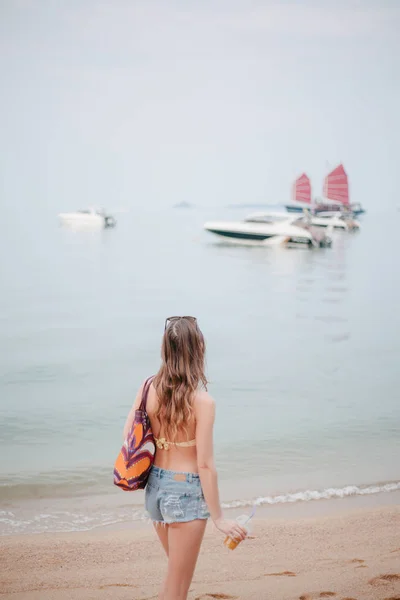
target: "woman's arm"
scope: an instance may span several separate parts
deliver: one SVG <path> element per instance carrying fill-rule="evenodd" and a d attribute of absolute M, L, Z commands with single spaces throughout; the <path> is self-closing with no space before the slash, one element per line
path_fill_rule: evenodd
<path fill-rule="evenodd" d="M 126 420 L 123 430 L 123 440 L 125 441 L 132 426 L 135 414 L 135 411 L 139 408 L 142 397 L 143 390 L 144 384 L 142 384 L 142 385 L 138 391 L 135 400 Z"/>
<path fill-rule="evenodd" d="M 195 402 L 196 436 L 197 459 L 200 478 L 205 499 L 213 521 L 217 528 L 225 534 L 235 538 L 244 539 L 246 536 L 246 531 L 236 521 L 224 520 L 220 503 L 217 473 L 214 461 L 213 442 L 213 430 L 215 418 L 215 402 L 207 392 L 203 391 L 198 393 Z"/>

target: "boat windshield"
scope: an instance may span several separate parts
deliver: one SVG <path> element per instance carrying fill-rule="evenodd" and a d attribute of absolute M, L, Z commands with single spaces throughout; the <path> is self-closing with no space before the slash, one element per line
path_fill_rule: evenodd
<path fill-rule="evenodd" d="M 290 215 L 286 215 L 284 214 L 280 215 L 268 214 L 255 214 L 253 215 L 249 215 L 245 220 L 246 223 L 267 223 L 271 224 L 279 222 L 284 222 L 291 218 Z"/>
<path fill-rule="evenodd" d="M 104 216 L 104 214 L 105 214 L 103 209 L 98 209 L 92 208 L 94 209 L 81 209 L 77 211 L 76 212 L 80 214 L 91 215 L 97 215 Z"/>

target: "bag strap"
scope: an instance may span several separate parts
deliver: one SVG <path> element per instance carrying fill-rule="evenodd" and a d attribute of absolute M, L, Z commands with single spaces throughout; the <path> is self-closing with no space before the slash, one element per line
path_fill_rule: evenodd
<path fill-rule="evenodd" d="M 146 412 L 146 407 L 148 394 L 149 392 L 150 386 L 155 376 L 151 376 L 146 380 L 144 385 L 143 387 L 141 403 L 140 402 L 139 410 Z"/>

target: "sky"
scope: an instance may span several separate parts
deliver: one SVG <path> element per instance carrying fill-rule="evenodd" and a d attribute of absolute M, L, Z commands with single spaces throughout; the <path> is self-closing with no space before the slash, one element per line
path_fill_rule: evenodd
<path fill-rule="evenodd" d="M 168 207 L 183 200 L 205 207 L 236 203 L 289 202 L 293 179 L 304 171 L 311 177 L 314 195 L 321 195 L 323 177 L 341 161 L 349 174 L 351 201 L 360 201 L 369 208 L 393 208 L 400 205 L 398 174 L 400 141 L 400 1 L 377 0 L 260 1 L 244 0 L 10 0 L 0 3 L 0 71 L 2 86 L 0 98 L 0 205 L 7 209 L 57 212 L 94 204 L 108 207 Z"/>

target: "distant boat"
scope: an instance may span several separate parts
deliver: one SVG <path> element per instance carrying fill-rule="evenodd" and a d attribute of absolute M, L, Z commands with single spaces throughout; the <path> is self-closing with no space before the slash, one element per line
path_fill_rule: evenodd
<path fill-rule="evenodd" d="M 343 165 L 341 164 L 327 175 L 324 181 L 324 187 L 323 189 L 324 197 L 331 201 L 338 202 L 342 205 L 349 207 L 350 206 L 349 197 L 349 192 L 348 177 Z"/>
<path fill-rule="evenodd" d="M 193 208 L 193 205 L 186 201 L 182 201 L 174 205 L 174 208 Z"/>
<path fill-rule="evenodd" d="M 311 204 L 311 183 L 309 177 L 304 173 L 294 181 L 293 188 L 292 197 L 295 204 L 290 204 L 284 206 L 288 212 L 298 213 L 302 212 L 305 208 L 309 208 Z"/>
<path fill-rule="evenodd" d="M 350 204 L 349 195 L 349 189 L 348 176 L 344 168 L 343 164 L 340 164 L 325 177 L 323 191 L 324 199 L 320 200 L 316 205 L 314 211 L 317 214 L 321 212 L 334 211 L 343 211 L 343 209 L 356 215 L 362 214 L 366 212 L 364 208 L 358 203 Z"/>
<path fill-rule="evenodd" d="M 67 213 L 60 213 L 58 216 L 62 224 L 69 226 L 76 227 L 110 228 L 116 226 L 116 221 L 114 217 L 105 213 L 103 209 L 88 208 L 90 209 L 79 210 Z"/>
<path fill-rule="evenodd" d="M 324 212 L 319 212 L 313 215 L 310 213 L 304 215 L 303 222 L 315 227 L 327 228 L 331 230 L 336 229 L 355 231 L 360 229 L 360 223 L 354 219 L 351 212 L 331 211 Z"/>
<path fill-rule="evenodd" d="M 204 225 L 205 229 L 219 237 L 221 241 L 237 244 L 271 246 L 281 245 L 291 247 L 327 247 L 331 246 L 331 240 L 327 235 L 320 233 L 316 234 L 298 215 L 290 215 L 284 212 L 276 213 L 261 213 L 250 214 L 244 221 L 228 222 L 221 221 L 215 222 L 209 222 Z"/>

